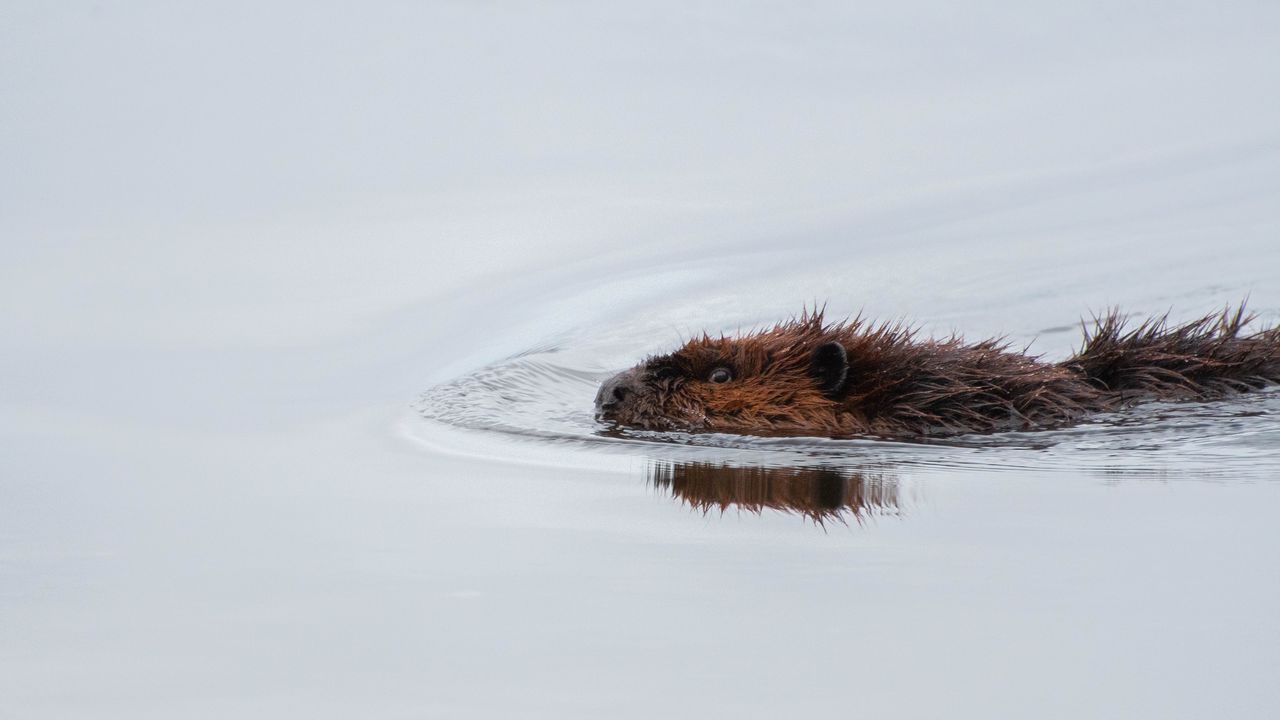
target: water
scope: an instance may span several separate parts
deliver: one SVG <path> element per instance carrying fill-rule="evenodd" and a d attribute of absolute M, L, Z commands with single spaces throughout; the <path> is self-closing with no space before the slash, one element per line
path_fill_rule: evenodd
<path fill-rule="evenodd" d="M 1273 717 L 1280 708 L 1280 532 L 1280 391 L 1206 404 L 1152 404 L 1062 430 L 915 443 L 613 432 L 591 419 L 598 381 L 693 334 L 747 331 L 825 301 L 828 315 L 910 320 L 928 334 L 998 335 L 1057 360 L 1079 343 L 1078 319 L 1110 306 L 1186 319 L 1246 297 L 1264 325 L 1280 322 L 1280 108 L 1273 9 L 1228 3 L 1210 10 L 1032 6 L 767 9 L 438 6 L 363 9 L 233 6 L 184 11 L 126 6 L 10 7 L 0 28 L 0 78 L 13 102 L 0 109 L 0 298 L 0 717 L 753 717 L 857 711 L 870 717 Z"/>
<path fill-rule="evenodd" d="M 724 302 L 719 298 L 786 295 L 773 286 L 820 285 L 842 279 L 878 298 L 901 291 L 894 282 L 863 268 L 869 258 L 879 266 L 910 268 L 918 247 L 903 252 L 883 251 L 821 236 L 807 239 L 806 246 L 818 254 L 853 248 L 842 261 L 828 262 L 817 280 L 809 274 L 805 258 L 738 259 L 736 266 L 717 259 L 729 276 L 711 284 L 701 281 L 676 292 L 658 267 L 650 296 L 630 309 L 614 310 L 604 321 L 594 321 L 538 339 L 529 348 L 439 383 L 424 392 L 404 430 L 417 441 L 439 451 L 468 445 L 470 454 L 523 458 L 551 453 L 561 465 L 587 454 L 636 454 L 655 459 L 731 462 L 780 467 L 835 463 L 848 468 L 881 465 L 1064 470 L 1154 476 L 1269 478 L 1280 475 L 1280 432 L 1273 419 L 1280 406 L 1280 394 L 1273 390 L 1214 403 L 1151 403 L 1120 413 L 1101 415 L 1075 427 L 1051 431 L 974 435 L 926 443 L 801 438 L 774 439 L 715 434 L 658 433 L 606 427 L 594 419 L 593 398 L 601 382 L 618 370 L 656 352 L 669 351 L 701 328 L 733 334 L 765 326 L 802 310 L 771 301 L 762 302 L 763 312 Z M 1017 312 L 985 310 L 1024 325 L 1001 333 L 1013 347 L 1037 353 L 1047 345 L 1046 360 L 1062 359 L 1083 339 L 1080 318 L 1046 318 L 1065 298 L 1038 296 L 1035 290 L 990 288 L 985 295 L 1003 295 Z M 1213 288 L 1172 299 L 1172 305 L 1200 309 L 1183 313 L 1187 318 L 1230 301 L 1230 290 Z M 938 248 L 930 253 L 938 283 L 959 276 L 969 248 L 956 252 Z M 947 317 L 975 317 L 977 325 L 991 324 L 957 299 L 939 302 Z M 1251 290 L 1260 329 L 1279 313 L 1262 304 L 1257 287 L 1235 290 L 1241 298 Z M 1214 250 L 1186 263 L 1188 267 L 1212 273 L 1221 256 Z M 1058 283 L 1090 285 L 1093 279 L 1062 274 Z M 943 334 L 960 328 L 960 320 L 935 324 Z M 1014 268 L 1014 276 L 1039 271 L 1039 267 Z M 1159 251 L 1135 247 L 1138 253 Z"/>

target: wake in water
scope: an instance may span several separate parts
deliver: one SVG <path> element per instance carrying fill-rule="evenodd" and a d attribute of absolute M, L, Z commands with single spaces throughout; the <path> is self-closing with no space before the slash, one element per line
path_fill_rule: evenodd
<path fill-rule="evenodd" d="M 555 349 L 528 352 L 429 389 L 415 405 L 415 418 L 406 428 L 409 435 L 442 450 L 519 459 L 553 449 L 549 462 L 574 465 L 575 454 L 642 455 L 660 462 L 713 463 L 779 468 L 827 465 L 876 473 L 896 467 L 1007 469 L 1087 470 L 1110 475 L 1201 477 L 1274 477 L 1280 473 L 1280 392 L 1270 389 L 1220 402 L 1148 403 L 1121 413 L 1102 414 L 1074 427 L 1055 430 L 962 436 L 919 442 L 798 437 L 766 438 L 727 434 L 666 432 L 611 428 L 594 420 L 591 399 L 607 373 L 589 369 L 590 358 Z"/>

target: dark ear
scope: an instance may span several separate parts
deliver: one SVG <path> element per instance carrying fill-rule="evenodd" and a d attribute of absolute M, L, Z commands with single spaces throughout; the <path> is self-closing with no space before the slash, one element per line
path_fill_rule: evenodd
<path fill-rule="evenodd" d="M 844 386 L 848 369 L 847 353 L 841 343 L 835 342 L 828 342 L 815 349 L 812 356 L 810 367 L 810 374 L 814 377 L 821 392 L 829 398 L 834 398 Z"/>

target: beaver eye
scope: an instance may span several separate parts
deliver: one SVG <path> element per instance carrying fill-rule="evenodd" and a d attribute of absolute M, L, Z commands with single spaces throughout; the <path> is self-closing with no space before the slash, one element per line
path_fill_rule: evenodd
<path fill-rule="evenodd" d="M 719 384 L 726 383 L 732 379 L 732 373 L 728 368 L 722 367 L 718 367 L 711 371 L 708 377 L 708 381 L 712 383 Z"/>

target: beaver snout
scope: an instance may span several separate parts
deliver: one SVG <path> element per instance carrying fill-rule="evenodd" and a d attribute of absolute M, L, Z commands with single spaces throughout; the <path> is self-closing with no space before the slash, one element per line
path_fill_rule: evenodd
<path fill-rule="evenodd" d="M 627 398 L 634 395 L 641 385 L 641 374 L 636 368 L 618 374 L 604 382 L 597 394 L 595 400 L 595 408 L 597 417 L 605 418 L 613 415 Z"/>

